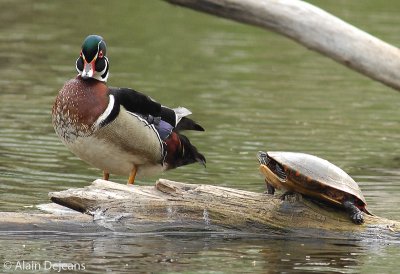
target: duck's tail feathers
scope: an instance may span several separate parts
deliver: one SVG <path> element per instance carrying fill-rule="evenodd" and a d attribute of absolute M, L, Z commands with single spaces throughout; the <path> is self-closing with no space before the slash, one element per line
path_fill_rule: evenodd
<path fill-rule="evenodd" d="M 183 107 L 173 108 L 176 118 L 176 124 L 175 129 L 176 131 L 185 130 L 189 130 L 204 131 L 204 128 L 197 123 L 191 119 L 186 117 L 187 116 L 188 116 L 193 113 L 189 110 Z"/>
<path fill-rule="evenodd" d="M 179 122 L 175 128 L 176 131 L 186 130 L 205 131 L 205 129 L 200 125 L 198 123 L 191 119 L 186 117 L 182 117 Z"/>
<path fill-rule="evenodd" d="M 162 106 L 160 115 L 161 119 L 162 120 L 168 123 L 174 127 L 176 131 L 183 130 L 191 130 L 204 131 L 204 128 L 202 127 L 194 121 L 186 117 L 192 113 L 191 111 L 183 107 L 174 108 L 172 109 L 165 106 Z"/>
<path fill-rule="evenodd" d="M 188 116 L 192 114 L 192 112 L 184 107 L 179 107 L 171 109 L 174 111 L 176 118 L 176 124 L 178 124 L 182 118 Z"/>

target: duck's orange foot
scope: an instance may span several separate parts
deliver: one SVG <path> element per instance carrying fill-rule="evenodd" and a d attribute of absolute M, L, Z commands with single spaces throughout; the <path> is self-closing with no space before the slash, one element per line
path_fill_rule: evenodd
<path fill-rule="evenodd" d="M 103 171 L 103 180 L 107 180 L 108 182 L 110 175 L 111 174 L 106 171 Z"/>
<path fill-rule="evenodd" d="M 134 184 L 135 179 L 137 171 L 137 169 L 134 165 L 130 173 L 130 176 L 129 176 L 127 184 L 130 185 Z"/>

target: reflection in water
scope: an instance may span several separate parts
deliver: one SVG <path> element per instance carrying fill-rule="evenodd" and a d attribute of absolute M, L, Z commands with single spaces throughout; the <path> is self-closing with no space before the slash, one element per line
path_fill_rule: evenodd
<path fill-rule="evenodd" d="M 276 34 L 168 5 L 162 1 L 97 1 L 94 7 L 92 2 L 56 1 L 0 0 L 0 184 L 0 211 L 28 210 L 31 206 L 48 201 L 47 192 L 86 185 L 101 174 L 72 155 L 58 140 L 51 125 L 50 111 L 55 97 L 63 83 L 75 75 L 75 60 L 84 37 L 91 33 L 102 34 L 108 43 L 111 66 L 110 85 L 135 88 L 170 106 L 185 105 L 194 112 L 193 118 L 206 127 L 205 134 L 190 133 L 190 137 L 207 158 L 207 169 L 194 165 L 167 172 L 162 176 L 172 180 L 220 185 L 255 191 L 264 191 L 263 179 L 258 173 L 256 155 L 257 150 L 302 151 L 325 158 L 345 170 L 359 183 L 372 212 L 389 218 L 400 219 L 399 126 L 400 93 L 367 79 Z M 310 241 L 275 239 L 223 239 L 219 237 L 168 237 L 153 235 L 128 236 L 70 237 L 25 237 L 1 239 L 0 257 L 35 260 L 86 260 L 91 272 L 139 270 L 148 272 L 218 270 L 229 272 L 269 272 L 278 271 L 319 272 L 326 271 L 346 273 L 359 272 L 367 273 L 388 272 L 397 265 L 398 246 L 383 246 L 357 242 L 352 245 L 331 240 Z M 334 5 L 323 1 L 312 1 L 381 38 L 394 44 L 400 44 L 397 26 L 400 6 L 391 1 L 360 2 L 336 1 Z M 138 184 L 152 184 L 156 178 L 142 178 Z M 91 21 L 79 11 L 90 11 Z M 113 177 L 117 182 L 125 182 L 125 178 Z"/>
<path fill-rule="evenodd" d="M 39 236 L 9 240 L 4 238 L 0 238 L 1 245 L 9 251 L 3 259 L 11 261 L 38 261 L 67 262 L 84 264 L 88 273 L 95 273 L 111 271 L 122 273 L 136 271 L 163 272 L 177 271 L 196 272 L 221 271 L 225 273 L 246 272 L 260 272 L 265 273 L 274 272 L 278 269 L 282 272 L 329 272 L 352 273 L 360 272 L 360 264 L 369 259 L 364 256 L 365 250 L 373 250 L 371 256 L 381 253 L 381 247 L 360 242 L 354 242 L 350 243 L 330 240 L 321 241 L 313 240 L 292 240 L 288 241 L 269 238 L 260 239 L 244 238 L 225 238 L 220 235 L 197 236 L 135 235 L 126 235 L 104 235 L 100 237 L 80 237 L 78 242 L 76 238 L 63 235 L 54 235 L 43 238 Z M 50 250 L 44 246 L 51 246 Z"/>

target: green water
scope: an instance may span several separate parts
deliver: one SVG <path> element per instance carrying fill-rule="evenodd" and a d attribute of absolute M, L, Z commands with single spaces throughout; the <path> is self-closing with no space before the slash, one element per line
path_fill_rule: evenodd
<path fill-rule="evenodd" d="M 204 133 L 187 133 L 191 140 L 207 157 L 207 169 L 195 164 L 150 178 L 138 180 L 139 185 L 152 185 L 158 177 L 187 182 L 219 185 L 260 192 L 265 190 L 255 156 L 257 150 L 282 150 L 307 152 L 327 159 L 344 169 L 359 183 L 370 208 L 376 215 L 400 220 L 400 162 L 399 123 L 400 93 L 360 75 L 277 34 L 177 7 L 158 1 L 56 1 L 0 0 L 0 211 L 36 211 L 35 205 L 48 202 L 47 193 L 72 187 L 83 187 L 102 175 L 100 171 L 87 165 L 70 153 L 57 138 L 52 127 L 50 113 L 55 96 L 65 81 L 75 76 L 75 63 L 83 38 L 92 33 L 100 34 L 106 39 L 111 67 L 109 85 L 131 87 L 144 92 L 167 106 L 185 106 L 193 111 L 192 117 L 207 129 Z M 86 264 L 86 272 L 123 271 L 220 273 L 225 272 L 316 272 L 327 271 L 343 273 L 389 273 L 398 268 L 399 245 L 374 242 L 344 242 L 332 240 L 286 240 L 270 238 L 250 239 L 241 238 L 229 239 L 220 236 L 172 237 L 161 235 L 95 235 L 82 237 L 78 235 L 19 235 L 1 236 L 0 259 L 13 261 L 22 260 L 78 262 Z M 368 32 L 396 46 L 400 46 L 399 23 L 400 4 L 395 1 L 311 1 L 317 5 Z M 111 177 L 114 181 L 125 183 L 125 177 Z"/>

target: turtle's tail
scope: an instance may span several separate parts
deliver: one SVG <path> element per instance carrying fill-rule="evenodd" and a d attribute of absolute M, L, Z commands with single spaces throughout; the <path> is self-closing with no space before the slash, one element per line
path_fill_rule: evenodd
<path fill-rule="evenodd" d="M 374 214 L 372 214 L 365 206 L 364 208 L 363 206 L 362 211 L 368 214 L 369 215 L 374 216 Z"/>

